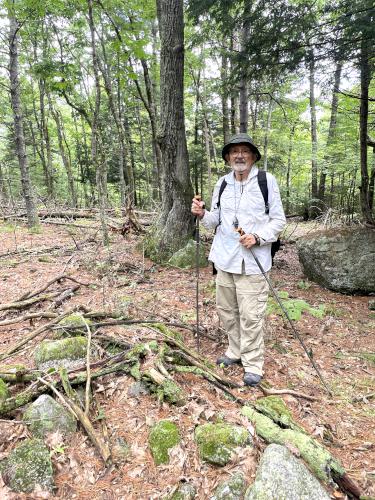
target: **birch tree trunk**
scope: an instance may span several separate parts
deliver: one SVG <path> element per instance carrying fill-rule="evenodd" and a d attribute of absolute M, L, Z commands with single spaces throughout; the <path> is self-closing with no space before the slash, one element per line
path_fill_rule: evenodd
<path fill-rule="evenodd" d="M 25 202 L 27 214 L 27 223 L 30 228 L 38 225 L 39 221 L 32 193 L 32 186 L 30 177 L 28 161 L 24 136 L 23 120 L 21 104 L 20 88 L 20 84 L 18 68 L 18 33 L 20 26 L 11 10 L 14 3 L 8 7 L 9 26 L 9 66 L 10 84 L 11 106 L 12 108 L 16 150 L 21 176 L 22 191 Z"/>
<path fill-rule="evenodd" d="M 267 120 L 265 133 L 264 144 L 264 152 L 263 157 L 264 161 L 263 168 L 266 172 L 267 171 L 268 163 L 268 145 L 269 133 L 271 125 L 271 121 L 273 102 L 271 96 L 270 96 L 267 116 Z"/>
<path fill-rule="evenodd" d="M 311 58 L 309 64 L 309 75 L 310 91 L 309 95 L 311 128 L 311 146 L 312 150 L 311 167 L 311 197 L 314 201 L 310 211 L 310 216 L 314 218 L 319 214 L 319 207 L 315 204 L 318 197 L 318 185 L 317 146 L 317 127 L 316 112 L 315 89 L 315 63 L 314 54 L 310 53 Z"/>

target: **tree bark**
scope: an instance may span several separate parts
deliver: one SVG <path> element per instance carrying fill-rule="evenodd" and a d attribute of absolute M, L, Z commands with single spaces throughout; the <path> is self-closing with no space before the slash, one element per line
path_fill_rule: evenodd
<path fill-rule="evenodd" d="M 99 125 L 101 97 L 101 92 L 99 74 L 99 68 L 96 47 L 95 32 L 93 14 L 93 4 L 92 0 L 88 0 L 88 15 L 91 39 L 91 45 L 93 69 L 95 82 L 95 107 L 92 122 L 91 149 L 92 161 L 96 171 L 96 181 L 99 201 L 100 217 L 102 232 L 103 245 L 108 245 L 109 239 L 105 213 L 106 203 L 106 174 L 104 158 L 100 158 L 99 151 L 99 142 L 100 136 L 99 129 Z"/>
<path fill-rule="evenodd" d="M 225 145 L 229 141 L 230 135 L 230 126 L 229 117 L 228 98 L 227 83 L 228 73 L 228 58 L 224 48 L 222 55 L 221 75 L 222 93 L 221 100 L 222 98 L 222 111 L 223 119 L 222 117 L 223 131 L 223 140 Z"/>
<path fill-rule="evenodd" d="M 314 200 L 318 197 L 317 172 L 317 128 L 316 113 L 315 90 L 315 62 L 314 55 L 315 54 L 311 53 L 311 59 L 309 65 L 309 72 L 310 92 L 309 96 L 310 106 L 311 132 L 311 145 L 312 149 L 311 172 L 311 195 Z"/>
<path fill-rule="evenodd" d="M 271 96 L 269 99 L 269 103 L 267 116 L 267 120 L 265 134 L 264 142 L 264 146 L 263 163 L 264 161 L 263 168 L 266 172 L 267 171 L 268 163 L 268 145 L 269 133 L 271 125 L 271 121 L 273 102 Z"/>
<path fill-rule="evenodd" d="M 369 87 L 371 77 L 371 73 L 369 61 L 370 55 L 370 49 L 368 40 L 362 34 L 360 57 L 361 100 L 360 107 L 360 157 L 361 173 L 360 202 L 362 214 L 365 221 L 371 224 L 374 223 L 369 197 L 369 180 L 367 160 L 367 139 L 368 117 L 368 109 Z"/>
<path fill-rule="evenodd" d="M 193 230 L 193 219 L 190 213 L 190 208 L 193 192 L 190 177 L 184 118 L 183 86 L 184 68 L 184 35 L 183 12 L 183 0 L 157 0 L 157 9 L 161 44 L 160 67 L 160 124 L 158 139 L 162 154 L 162 214 L 159 222 L 160 240 L 160 255 L 170 253 L 181 246 L 191 235 Z"/>
<path fill-rule="evenodd" d="M 338 61 L 336 65 L 333 90 L 332 95 L 331 112 L 330 121 L 327 140 L 326 146 L 327 150 L 331 145 L 334 139 L 335 135 L 337 119 L 338 103 L 338 99 L 339 95 L 338 90 L 340 86 L 341 75 L 342 67 L 342 61 Z M 325 189 L 327 173 L 328 169 L 327 169 L 326 165 L 329 160 L 329 154 L 325 154 L 323 162 L 323 166 L 320 174 L 318 194 L 318 198 L 323 201 L 325 197 Z"/>
<path fill-rule="evenodd" d="M 20 26 L 12 11 L 13 3 L 8 8 L 8 14 L 10 26 L 9 31 L 9 67 L 10 83 L 11 105 L 13 113 L 13 119 L 15 138 L 16 150 L 21 176 L 22 191 L 26 206 L 28 226 L 33 227 L 39 225 L 39 220 L 37 214 L 32 192 L 32 186 L 30 177 L 28 160 L 24 136 L 23 119 L 21 104 L 20 85 L 18 66 L 18 33 Z"/>

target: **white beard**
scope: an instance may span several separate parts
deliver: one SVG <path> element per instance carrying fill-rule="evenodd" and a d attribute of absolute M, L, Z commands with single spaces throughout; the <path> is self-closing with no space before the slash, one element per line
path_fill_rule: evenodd
<path fill-rule="evenodd" d="M 241 173 L 246 171 L 250 169 L 252 167 L 250 167 L 245 163 L 235 163 L 232 165 L 232 169 L 236 172 L 237 172 Z"/>

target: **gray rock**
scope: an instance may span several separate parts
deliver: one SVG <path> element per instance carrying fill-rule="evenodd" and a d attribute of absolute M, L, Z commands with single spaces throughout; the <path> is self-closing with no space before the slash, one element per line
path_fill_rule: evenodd
<path fill-rule="evenodd" d="M 150 392 L 147 387 L 144 383 L 140 381 L 136 381 L 129 387 L 128 392 L 128 396 L 134 398 L 138 398 L 143 395 L 147 395 L 151 393 Z"/>
<path fill-rule="evenodd" d="M 244 498 L 244 494 L 246 486 L 245 478 L 243 473 L 238 472 L 229 479 L 219 484 L 210 500 L 241 500 Z"/>
<path fill-rule="evenodd" d="M 75 418 L 59 403 L 54 400 L 50 395 L 41 395 L 38 399 L 31 404 L 23 415 L 23 419 L 34 436 L 40 438 L 44 438 L 48 433 L 58 431 L 65 436 L 76 431 L 77 426 Z"/>
<path fill-rule="evenodd" d="M 232 453 L 236 447 L 244 447 L 250 443 L 250 434 L 244 427 L 225 423 L 209 423 L 203 425 L 197 426 L 195 430 L 195 439 L 198 446 L 200 458 L 205 461 L 215 465 L 224 466 L 232 459 Z"/>
<path fill-rule="evenodd" d="M 29 439 L 12 450 L 7 459 L 3 460 L 0 465 L 2 476 L 6 485 L 16 492 L 20 492 L 31 493 L 38 484 L 42 489 L 51 491 L 53 487 L 53 472 L 51 459 L 49 450 L 41 440 L 37 439 Z"/>
<path fill-rule="evenodd" d="M 56 368 L 62 366 L 68 369 L 74 368 L 80 365 L 86 356 L 87 344 L 87 339 L 84 337 L 73 337 L 54 341 L 49 340 L 45 340 L 40 343 L 36 349 L 34 355 L 36 364 L 40 370 L 46 370 L 53 367 Z"/>
<path fill-rule="evenodd" d="M 193 484 L 188 483 L 184 483 L 171 495 L 167 496 L 164 500 L 193 500 L 196 496 L 196 489 Z"/>
<path fill-rule="evenodd" d="M 315 232 L 299 239 L 297 243 L 298 254 L 305 274 L 309 279 L 318 283 L 327 288 L 344 293 L 360 293 L 367 294 L 375 291 L 375 268 L 374 264 L 375 250 L 375 230 L 368 228 L 332 230 Z"/>
<path fill-rule="evenodd" d="M 189 240 L 185 247 L 182 248 L 172 255 L 172 256 L 168 262 L 170 265 L 181 268 L 194 268 L 196 265 L 196 242 L 193 240 Z M 205 254 L 205 250 L 203 244 L 200 244 L 199 253 L 199 267 L 207 267 L 208 261 Z"/>
<path fill-rule="evenodd" d="M 246 491 L 245 500 L 329 500 L 330 496 L 323 488 L 319 482 L 310 472 L 304 464 L 294 456 L 286 447 L 275 444 L 271 444 L 266 449 L 262 457 L 257 473 L 256 478 L 252 486 Z"/>

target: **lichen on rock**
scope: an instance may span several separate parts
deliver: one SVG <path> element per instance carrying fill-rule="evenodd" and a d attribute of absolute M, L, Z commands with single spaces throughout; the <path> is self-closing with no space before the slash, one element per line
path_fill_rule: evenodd
<path fill-rule="evenodd" d="M 172 266 L 182 268 L 192 268 L 196 266 L 196 255 L 197 249 L 195 240 L 189 240 L 185 246 L 174 253 L 168 262 Z M 199 253 L 199 267 L 206 267 L 208 263 L 205 253 L 204 246 L 200 244 Z"/>
<path fill-rule="evenodd" d="M 10 395 L 10 393 L 7 385 L 1 378 L 0 381 L 0 404 L 4 402 Z"/>
<path fill-rule="evenodd" d="M 286 447 L 275 444 L 271 444 L 266 448 L 259 465 L 255 481 L 246 492 L 244 500 L 329 500 L 330 497 L 323 488 L 318 481 L 301 461 L 294 457 Z"/>
<path fill-rule="evenodd" d="M 161 420 L 152 427 L 149 436 L 149 446 L 156 465 L 158 465 L 169 462 L 169 456 L 168 451 L 180 442 L 180 436 L 178 426 L 169 420 Z"/>
<path fill-rule="evenodd" d="M 195 430 L 195 439 L 198 446 L 201 459 L 215 465 L 224 466 L 230 461 L 234 449 L 239 446 L 243 447 L 250 443 L 250 436 L 247 430 L 243 427 L 226 423 L 209 423 L 197 427 Z"/>
<path fill-rule="evenodd" d="M 170 495 L 169 495 L 162 500 L 193 500 L 196 496 L 196 488 L 190 483 L 183 483 L 176 491 Z"/>
<path fill-rule="evenodd" d="M 63 435 L 67 435 L 76 431 L 77 426 L 75 418 L 59 403 L 54 400 L 50 395 L 41 395 L 38 399 L 31 404 L 23 415 L 23 420 L 28 426 L 34 436 L 40 438 L 44 438 L 48 433 L 58 431 Z"/>
<path fill-rule="evenodd" d="M 41 368 L 48 368 L 49 366 L 65 366 L 63 361 L 70 360 L 77 360 L 85 358 L 87 347 L 87 339 L 84 337 L 73 337 L 53 341 L 49 340 L 45 340 L 40 343 L 36 349 L 34 355 L 37 366 Z"/>
<path fill-rule="evenodd" d="M 331 475 L 341 477 L 345 471 L 338 460 L 337 460 L 321 445 L 308 434 L 295 430 L 281 428 L 269 418 L 250 407 L 244 406 L 241 413 L 246 416 L 255 426 L 258 435 L 264 439 L 267 443 L 274 443 L 282 445 L 289 443 L 298 449 L 302 457 L 308 464 L 315 475 L 320 479 L 327 482 L 331 481 Z"/>
<path fill-rule="evenodd" d="M 58 332 L 62 333 L 67 332 L 69 336 L 79 336 L 86 331 L 86 323 L 92 330 L 92 320 L 84 318 L 81 314 L 73 313 L 63 318 L 58 324 L 59 329 Z"/>
<path fill-rule="evenodd" d="M 227 480 L 219 484 L 210 500 L 242 500 L 243 498 L 246 487 L 246 483 L 245 478 L 243 473 L 239 472 L 231 477 Z"/>
<path fill-rule="evenodd" d="M 42 490 L 47 490 L 51 491 L 53 487 L 53 470 L 49 451 L 41 439 L 29 439 L 18 446 L 13 450 L 6 459 L 1 462 L 0 467 L 4 482 L 14 491 L 19 492 L 31 493 L 35 489 L 36 485 L 40 486 Z"/>

